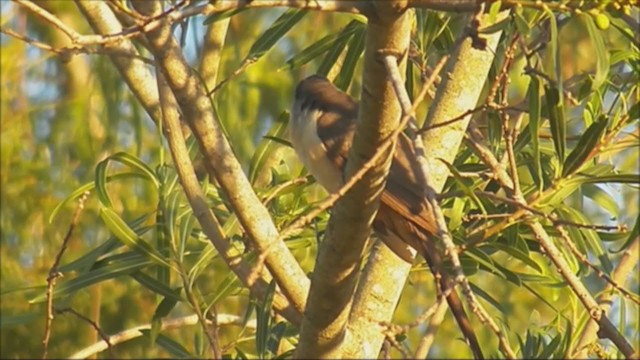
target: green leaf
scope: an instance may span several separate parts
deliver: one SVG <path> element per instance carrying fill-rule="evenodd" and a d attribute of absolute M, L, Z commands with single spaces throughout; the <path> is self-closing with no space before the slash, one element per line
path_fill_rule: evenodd
<path fill-rule="evenodd" d="M 489 245 L 498 249 L 519 260 L 539 273 L 543 273 L 543 269 L 540 266 L 534 259 L 529 256 L 529 254 L 522 251 L 511 246 L 504 244 L 500 242 L 493 242 Z"/>
<path fill-rule="evenodd" d="M 96 167 L 95 172 L 95 184 L 96 192 L 101 203 L 106 206 L 111 207 L 113 206 L 110 198 L 106 189 L 107 177 L 107 167 L 109 159 L 107 158 L 99 163 Z"/>
<path fill-rule="evenodd" d="M 138 158 L 123 152 L 119 152 L 108 157 L 97 165 L 95 171 L 95 184 L 96 192 L 101 203 L 108 207 L 112 207 L 112 203 L 106 188 L 107 180 L 107 168 L 110 161 L 115 161 L 127 166 L 139 173 L 152 182 L 157 189 L 160 184 L 158 179 L 152 170 Z"/>
<path fill-rule="evenodd" d="M 270 332 L 269 340 L 267 346 L 267 350 L 270 357 L 273 357 L 277 352 L 281 342 L 283 336 L 287 328 L 287 322 L 281 321 L 276 324 Z"/>
<path fill-rule="evenodd" d="M 561 342 L 562 338 L 561 334 L 557 334 L 550 343 L 545 346 L 543 346 L 543 349 L 542 353 L 536 358 L 543 359 L 549 359 Z"/>
<path fill-rule="evenodd" d="M 617 253 L 627 249 L 632 243 L 634 240 L 635 242 L 637 238 L 640 234 L 640 217 L 638 217 L 635 224 L 633 228 L 630 232 L 628 237 L 624 244 L 617 250 L 616 250 L 612 252 Z"/>
<path fill-rule="evenodd" d="M 146 177 L 148 179 L 153 182 L 154 186 L 158 189 L 160 185 L 159 180 L 153 170 L 138 158 L 134 156 L 124 152 L 119 152 L 107 158 L 112 161 L 116 161 L 128 166 L 132 169 L 135 170 Z"/>
<path fill-rule="evenodd" d="M 580 138 L 577 145 L 567 157 L 563 167 L 563 178 L 579 170 L 583 166 L 585 162 L 591 155 L 595 151 L 597 146 L 601 140 L 607 128 L 608 121 L 607 117 L 603 115 L 588 128 Z"/>
<path fill-rule="evenodd" d="M 613 198 L 610 194 L 606 192 L 599 187 L 595 185 L 591 184 L 587 184 L 582 188 L 583 194 L 591 199 L 602 208 L 606 210 L 612 217 L 617 218 L 619 215 L 619 210 L 617 202 Z"/>
<path fill-rule="evenodd" d="M 593 83 L 593 88 L 599 88 L 607 80 L 610 64 L 609 56 L 603 38 L 603 32 L 597 29 L 593 18 L 585 14 L 581 17 L 585 21 L 588 32 L 595 49 L 596 61 L 597 64 L 595 77 Z"/>
<path fill-rule="evenodd" d="M 173 295 L 164 298 L 156 308 L 155 313 L 154 311 L 153 319 L 161 319 L 167 316 L 171 311 L 177 304 L 180 298 L 180 295 L 182 288 L 180 287 L 172 290 Z"/>
<path fill-rule="evenodd" d="M 270 169 L 264 169 L 264 165 L 268 159 L 272 157 L 277 147 L 275 142 L 268 139 L 266 139 L 260 143 L 252 156 L 249 167 L 249 177 L 251 184 L 254 184 L 259 174 L 263 171 L 270 171 Z M 271 137 L 280 137 L 284 136 L 286 130 L 289 117 L 288 111 L 283 111 L 278 118 L 273 124 L 267 135 Z"/>
<path fill-rule="evenodd" d="M 545 65 L 545 72 L 550 75 L 552 79 L 556 81 L 557 89 L 561 95 L 563 92 L 562 72 L 562 60 L 559 53 L 558 48 L 559 41 L 556 15 L 548 8 L 543 9 L 549 18 L 550 39 L 548 43 L 549 53 L 549 60 Z M 559 99 L 559 104 L 562 104 L 562 96 Z"/>
<path fill-rule="evenodd" d="M 503 308 L 502 304 L 481 288 L 471 282 L 469 282 L 469 284 L 473 292 L 488 302 L 494 307 L 501 312 L 501 313 L 506 315 L 508 313 L 504 307 Z"/>
<path fill-rule="evenodd" d="M 172 289 L 170 287 L 141 271 L 136 271 L 129 275 L 143 286 L 157 294 L 176 301 L 186 301 L 186 299 L 182 297 Z"/>
<path fill-rule="evenodd" d="M 81 186 L 75 190 L 66 198 L 55 207 L 48 219 L 49 224 L 53 223 L 53 221 L 59 212 L 64 206 L 73 201 L 79 198 L 86 192 L 94 189 L 96 184 L 95 180 Z M 135 178 L 144 178 L 144 176 L 138 173 L 130 172 L 125 172 L 116 174 L 107 176 L 106 183 L 113 181 L 122 179 Z"/>
<path fill-rule="evenodd" d="M 487 22 L 490 23 L 495 23 L 496 20 L 499 12 L 502 5 L 502 2 L 499 0 L 494 2 L 490 5 L 489 12 L 489 17 Z"/>
<path fill-rule="evenodd" d="M 257 323 L 256 334 L 256 349 L 259 356 L 262 359 L 266 358 L 267 354 L 267 348 L 269 337 L 269 332 L 271 321 L 271 310 L 274 293 L 275 293 L 276 285 L 273 279 L 268 286 L 264 299 L 257 308 L 256 319 Z"/>
<path fill-rule="evenodd" d="M 534 177 L 539 191 L 543 190 L 544 185 L 542 168 L 540 160 L 539 131 L 541 124 L 541 112 L 540 89 L 540 84 L 538 78 L 535 76 L 531 76 L 528 95 L 529 95 L 529 122 L 528 127 L 531 138 L 531 143 L 533 154 L 535 172 Z"/>
<path fill-rule="evenodd" d="M 296 24 L 302 19 L 307 12 L 306 10 L 292 9 L 288 9 L 260 36 L 252 46 L 245 60 L 250 62 L 255 61 L 264 55 L 269 50 Z"/>
<path fill-rule="evenodd" d="M 171 266 L 160 253 L 136 234 L 126 223 L 123 219 L 112 210 L 106 207 L 102 207 L 100 210 L 100 215 L 106 225 L 115 237 L 127 246 L 141 254 L 150 258 L 159 264 L 169 267 Z"/>
<path fill-rule="evenodd" d="M 234 272 L 230 271 L 225 277 L 222 282 L 219 283 L 217 287 L 213 292 L 214 296 L 207 307 L 207 311 L 211 306 L 213 306 L 219 302 L 219 301 L 224 299 L 228 296 L 242 287 L 242 284 Z"/>
<path fill-rule="evenodd" d="M 628 111 L 629 119 L 631 121 L 635 120 L 640 119 L 640 102 L 636 102 L 635 104 L 630 107 Z"/>
<path fill-rule="evenodd" d="M 528 23 L 524 18 L 521 13 L 521 12 L 516 11 L 514 15 L 514 22 L 516 26 L 517 30 L 521 35 L 521 36 L 525 36 L 529 35 L 531 29 Z"/>
<path fill-rule="evenodd" d="M 286 146 L 290 148 L 293 148 L 293 145 L 288 141 L 282 138 L 277 137 L 273 136 L 265 135 L 263 138 L 280 144 Z"/>
<path fill-rule="evenodd" d="M 248 9 L 248 7 L 240 7 L 242 8 L 237 8 L 212 14 L 203 21 L 203 25 L 208 25 L 221 20 L 231 17 Z"/>
<path fill-rule="evenodd" d="M 302 50 L 302 51 L 286 61 L 286 65 L 280 68 L 279 71 L 286 69 L 295 69 L 317 58 L 323 53 L 328 52 L 334 60 L 329 65 L 326 69 L 317 71 L 319 74 L 326 75 L 335 61 L 346 45 L 348 41 L 358 28 L 362 26 L 362 22 L 358 20 L 352 20 L 342 31 L 328 35 Z"/>
<path fill-rule="evenodd" d="M 191 359 L 196 358 L 190 352 L 179 343 L 164 335 L 160 334 L 156 337 L 155 343 L 159 345 L 171 354 L 173 357 L 183 359 Z M 150 330 L 145 329 L 139 330 L 146 338 L 151 339 L 151 334 Z"/>
<path fill-rule="evenodd" d="M 473 202 L 481 212 L 481 213 L 486 215 L 487 211 L 482 203 L 478 197 L 473 190 L 473 189 L 466 185 L 464 179 L 455 167 L 442 159 L 438 159 L 446 165 L 453 176 L 456 182 L 459 187 Z"/>
<path fill-rule="evenodd" d="M 589 251 L 597 256 L 600 260 L 604 269 L 608 272 L 610 268 L 611 264 L 608 258 L 597 233 L 591 229 L 580 228 L 579 230 L 584 237 L 585 245 Z M 590 224 L 590 222 L 586 216 L 579 211 L 567 205 L 562 204 L 555 209 L 561 219 L 580 224 Z"/>
<path fill-rule="evenodd" d="M 565 158 L 566 140 L 566 125 L 563 108 L 561 101 L 561 94 L 557 88 L 545 86 L 546 106 L 547 106 L 550 125 L 555 151 L 560 161 L 563 162 Z"/>
<path fill-rule="evenodd" d="M 335 81 L 335 86 L 344 91 L 346 91 L 353 77 L 356 65 L 364 50 L 366 30 L 363 26 L 355 30 L 355 32 L 349 43 L 349 47 L 340 71 Z"/>
<path fill-rule="evenodd" d="M 127 252 L 127 253 L 115 255 L 102 260 L 98 263 L 99 267 L 86 273 L 84 273 L 70 280 L 63 282 L 54 288 L 53 297 L 56 298 L 67 296 L 91 285 L 107 280 L 115 278 L 132 273 L 152 264 L 152 261 L 137 253 Z M 28 302 L 32 303 L 38 303 L 46 300 L 46 295 L 44 292 Z"/>
<path fill-rule="evenodd" d="M 64 273 L 74 271 L 83 271 L 92 267 L 98 258 L 119 248 L 123 245 L 115 236 L 111 236 L 110 238 L 98 246 L 79 258 L 58 268 L 59 272 Z M 149 216 L 148 214 L 140 217 L 128 223 L 128 224 L 135 232 L 140 237 L 152 228 L 149 226 L 141 226 L 148 220 Z"/>
<path fill-rule="evenodd" d="M 334 43 L 325 56 L 317 71 L 318 74 L 326 76 L 338 60 L 344 49 L 356 31 L 367 26 L 359 20 L 352 20 L 341 32 L 339 37 Z"/>

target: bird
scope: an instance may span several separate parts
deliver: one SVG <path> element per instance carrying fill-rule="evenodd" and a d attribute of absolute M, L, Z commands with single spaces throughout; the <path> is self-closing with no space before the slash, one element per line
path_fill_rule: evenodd
<path fill-rule="evenodd" d="M 296 86 L 289 124 L 289 139 L 298 157 L 318 183 L 330 193 L 336 193 L 345 182 L 344 172 L 356 128 L 359 105 L 353 98 L 336 87 L 326 78 L 320 75 L 313 75 L 304 79 Z M 404 133 L 400 133 L 385 188 L 382 194 L 379 209 L 373 224 L 373 229 L 391 250 L 408 263 L 413 261 L 413 253 L 410 248 L 415 249 L 424 259 L 443 289 L 449 289 L 453 283 L 450 276 L 442 271 L 443 260 L 433 240 L 436 233 L 436 225 L 423 192 L 416 177 L 417 162 L 414 148 L 410 139 Z M 475 358 L 483 359 L 483 354 L 465 311 L 457 291 L 452 289 L 445 298 Z"/>

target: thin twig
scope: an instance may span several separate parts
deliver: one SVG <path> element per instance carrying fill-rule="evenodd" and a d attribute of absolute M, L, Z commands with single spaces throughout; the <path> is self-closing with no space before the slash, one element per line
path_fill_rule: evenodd
<path fill-rule="evenodd" d="M 601 270 L 586 257 L 583 253 L 578 250 L 576 246 L 570 238 L 566 230 L 560 225 L 556 224 L 555 227 L 564 243 L 577 258 L 584 264 L 593 270 L 597 275 L 599 277 L 607 282 L 610 287 L 618 291 L 627 299 L 637 304 L 640 304 L 640 298 L 636 295 L 623 287 L 615 280 Z"/>
<path fill-rule="evenodd" d="M 177 109 L 169 109 L 174 100 L 173 95 L 161 71 L 157 71 L 156 74 L 160 101 L 162 109 L 163 118 L 163 122 L 166 126 L 167 132 L 180 139 L 184 139 L 182 132 L 179 126 L 179 119 Z M 178 261 L 176 261 L 179 274 L 182 280 L 186 296 L 193 310 L 197 315 L 211 348 L 213 358 L 221 358 L 219 343 L 214 329 L 211 329 L 207 324 L 199 302 L 191 288 L 188 275 L 182 263 Z M 172 250 L 175 255 L 174 258 L 178 259 L 177 255 L 178 253 L 175 242 L 171 242 Z M 173 154 L 175 150 L 171 148 Z"/>
<path fill-rule="evenodd" d="M 414 358 L 419 359 L 426 359 L 429 353 L 431 347 L 433 343 L 438 329 L 444 320 L 448 307 L 445 301 L 439 302 L 434 314 L 431 317 L 427 325 L 427 329 L 424 335 L 421 339 L 415 352 Z"/>
<path fill-rule="evenodd" d="M 417 128 L 414 116 L 414 110 L 411 109 L 411 103 L 402 82 L 400 81 L 401 77 L 397 63 L 397 59 L 395 55 L 385 55 L 384 60 L 388 73 L 401 106 L 405 115 L 410 115 L 411 121 L 409 121 L 409 137 L 413 140 L 413 144 L 416 151 L 416 157 L 419 164 L 419 173 L 417 177 L 422 183 L 420 184 L 433 215 L 437 228 L 436 237 L 442 240 L 445 246 L 446 252 L 452 263 L 455 276 L 455 283 L 460 283 L 462 286 L 462 291 L 466 298 L 472 310 L 478 317 L 483 324 L 488 326 L 497 336 L 500 344 L 500 349 L 506 357 L 515 359 L 516 355 L 510 347 L 504 334 L 491 317 L 477 300 L 470 287 L 468 280 L 462 270 L 456 247 L 447 228 L 446 221 L 436 197 L 436 193 L 429 181 L 426 159 L 421 139 L 417 134 Z"/>
<path fill-rule="evenodd" d="M 156 16 L 150 17 L 138 22 L 137 25 L 127 28 L 118 33 L 102 35 L 83 35 L 68 26 L 60 19 L 43 8 L 30 1 L 22 0 L 12 0 L 26 8 L 39 17 L 53 25 L 67 35 L 73 45 L 79 46 L 111 44 L 139 36 L 142 34 L 156 29 L 166 21 L 172 24 L 188 17 L 197 15 L 206 8 L 206 5 L 200 6 L 195 6 L 180 10 L 190 1 L 186 0 L 179 1 Z"/>
<path fill-rule="evenodd" d="M 71 56 L 79 54 L 100 55 L 119 56 L 137 59 L 147 64 L 153 64 L 152 60 L 143 56 L 112 48 L 92 48 L 84 46 L 78 46 L 76 45 L 64 47 L 55 47 L 24 35 L 20 34 L 9 28 L 4 27 L 0 28 L 0 32 L 24 42 L 30 45 L 45 51 L 51 52 L 61 57 L 63 62 L 68 61 Z"/>
<path fill-rule="evenodd" d="M 633 348 L 603 313 L 594 299 L 579 279 L 573 273 L 559 251 L 542 226 L 535 218 L 527 220 L 527 224 L 531 229 L 547 256 L 554 264 L 557 270 L 586 308 L 592 319 L 596 321 L 600 327 L 602 335 L 610 339 L 625 356 L 631 357 L 634 353 Z M 510 217 L 503 221 L 507 224 L 521 216 L 533 215 L 535 212 L 529 210 L 535 208 L 526 201 L 521 192 L 515 192 L 514 180 L 506 172 L 492 153 L 477 138 L 471 144 L 484 162 L 494 171 L 494 175 L 499 182 L 510 194 L 510 202 L 519 204 L 521 208 Z M 472 137 L 479 137 L 471 131 Z M 608 137 L 612 137 L 611 132 Z"/>
<path fill-rule="evenodd" d="M 42 341 L 44 350 L 42 358 L 46 359 L 48 355 L 48 349 L 51 332 L 51 325 L 54 317 L 53 300 L 53 289 L 55 285 L 56 279 L 62 275 L 57 270 L 63 255 L 66 250 L 68 243 L 79 220 L 81 212 L 84 208 L 84 204 L 90 192 L 86 192 L 78 199 L 78 204 L 74 212 L 66 234 L 64 238 L 61 246 L 48 273 L 46 294 L 47 306 L 45 328 L 44 336 Z"/>
<path fill-rule="evenodd" d="M 109 336 L 102 330 L 96 322 L 73 309 L 69 307 L 70 308 L 55 309 L 56 314 L 61 314 L 70 313 L 89 324 L 90 324 L 99 335 L 101 339 L 105 342 L 109 351 L 109 355 L 113 358 L 115 358 L 113 351 L 113 346 L 109 340 Z"/>

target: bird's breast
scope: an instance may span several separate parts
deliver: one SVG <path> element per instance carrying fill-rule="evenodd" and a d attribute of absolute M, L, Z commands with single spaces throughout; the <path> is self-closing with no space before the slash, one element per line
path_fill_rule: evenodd
<path fill-rule="evenodd" d="M 301 110 L 292 112 L 292 118 L 290 124 L 290 138 L 293 146 L 300 159 L 318 182 L 329 192 L 335 192 L 343 185 L 343 178 L 339 169 L 328 159 L 326 147 L 318 135 L 317 126 L 317 120 L 321 114 L 318 110 Z"/>

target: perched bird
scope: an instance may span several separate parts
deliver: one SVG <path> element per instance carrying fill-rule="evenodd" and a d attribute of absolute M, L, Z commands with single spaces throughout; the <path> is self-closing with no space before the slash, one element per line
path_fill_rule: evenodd
<path fill-rule="evenodd" d="M 296 88 L 289 126 L 289 134 L 291 142 L 298 156 L 309 171 L 328 192 L 336 192 L 344 183 L 344 170 L 353 139 L 358 115 L 358 104 L 353 98 L 341 91 L 325 78 L 314 74 L 300 82 Z M 407 136 L 401 133 L 396 144 L 396 149 L 385 188 L 374 224 L 374 229 L 383 241 L 399 256 L 406 261 L 411 262 L 413 258 L 409 246 L 415 249 L 424 258 L 436 277 L 440 279 L 440 288 L 447 289 L 452 285 L 451 277 L 442 272 L 442 258 L 433 241 L 436 227 L 426 200 L 416 178 L 416 161 L 414 148 Z M 447 297 L 448 304 L 475 357 L 483 358 L 480 347 L 457 292 L 452 289 Z"/>

